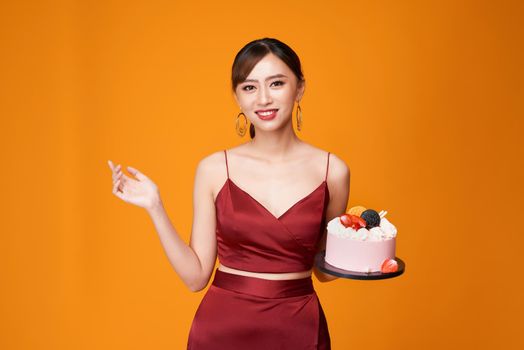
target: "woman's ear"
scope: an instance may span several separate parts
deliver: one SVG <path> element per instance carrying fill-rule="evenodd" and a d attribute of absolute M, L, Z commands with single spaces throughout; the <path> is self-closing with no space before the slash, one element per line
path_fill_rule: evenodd
<path fill-rule="evenodd" d="M 241 108 L 240 105 L 236 92 L 233 92 L 233 96 L 237 105 L 237 107 L 238 105 L 240 109 Z"/>
<path fill-rule="evenodd" d="M 301 100 L 303 95 L 305 91 L 305 79 L 302 79 L 302 80 L 298 82 L 297 87 L 297 92 L 296 101 L 300 101 Z"/>

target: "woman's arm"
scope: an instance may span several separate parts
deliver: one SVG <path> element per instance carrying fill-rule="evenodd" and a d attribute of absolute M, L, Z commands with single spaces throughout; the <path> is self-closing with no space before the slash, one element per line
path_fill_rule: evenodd
<path fill-rule="evenodd" d="M 192 231 L 189 246 L 181 239 L 177 231 L 173 226 L 160 199 L 147 209 L 156 229 L 165 252 L 171 264 L 176 272 L 192 292 L 203 290 L 208 283 L 216 261 L 216 222 L 214 201 L 211 188 L 213 169 L 213 156 L 217 157 L 216 153 L 201 160 L 198 165 L 196 171 L 193 195 L 193 220 Z"/>
<path fill-rule="evenodd" d="M 313 271 L 315 275 L 320 282 L 328 282 L 339 278 L 339 277 L 329 274 L 327 274 L 321 271 L 315 266 Z M 326 246 L 327 230 L 325 230 L 323 236 L 316 252 L 316 254 L 325 249 Z"/>
<path fill-rule="evenodd" d="M 330 168 L 328 174 L 328 179 L 330 198 L 326 214 L 326 224 L 334 218 L 346 212 L 349 198 L 350 186 L 350 170 L 344 161 L 332 153 L 331 152 L 330 161 Z M 336 276 L 322 272 L 315 266 L 313 271 L 315 275 L 320 282 L 327 282 L 340 278 Z M 325 229 L 321 240 L 317 248 L 317 255 L 320 251 L 325 250 L 327 238 L 327 229 Z"/>

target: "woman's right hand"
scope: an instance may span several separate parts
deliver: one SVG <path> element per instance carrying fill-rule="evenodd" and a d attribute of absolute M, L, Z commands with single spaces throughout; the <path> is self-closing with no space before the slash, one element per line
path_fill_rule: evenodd
<path fill-rule="evenodd" d="M 149 210 L 160 203 L 160 197 L 158 189 L 155 183 L 135 168 L 128 166 L 127 169 L 137 180 L 133 179 L 122 173 L 120 164 L 115 167 L 109 159 L 108 164 L 113 174 L 113 194 L 126 202 L 130 203 Z"/>

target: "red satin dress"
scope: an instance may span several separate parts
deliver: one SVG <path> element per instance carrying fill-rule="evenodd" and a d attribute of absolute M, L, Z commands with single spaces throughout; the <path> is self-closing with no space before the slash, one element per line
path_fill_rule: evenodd
<path fill-rule="evenodd" d="M 212 283 L 196 311 L 190 330 L 187 346 L 188 350 L 295 350 L 332 349 L 327 322 L 321 305 L 313 286 L 312 277 L 287 280 L 272 280 L 228 273 L 217 269 Z M 294 204 L 279 217 L 275 216 L 254 198 L 234 183 L 229 177 L 226 149 L 224 150 L 227 178 L 215 201 L 217 220 L 216 234 L 219 261 L 225 266 L 246 271 L 269 273 L 285 273 L 309 270 L 313 267 L 316 248 L 325 229 L 326 211 L 329 198 L 327 179 L 330 152 L 327 153 L 326 178 L 317 188 Z"/>

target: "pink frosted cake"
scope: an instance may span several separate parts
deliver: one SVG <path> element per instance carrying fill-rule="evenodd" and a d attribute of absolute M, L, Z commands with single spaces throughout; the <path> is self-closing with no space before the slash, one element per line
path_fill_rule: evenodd
<path fill-rule="evenodd" d="M 399 268 L 395 258 L 397 228 L 384 217 L 387 212 L 383 211 L 379 213 L 372 209 L 367 209 L 361 206 L 355 206 L 343 215 L 333 218 L 327 225 L 327 235 L 325 261 L 332 266 L 346 270 L 358 272 L 395 272 Z"/>

